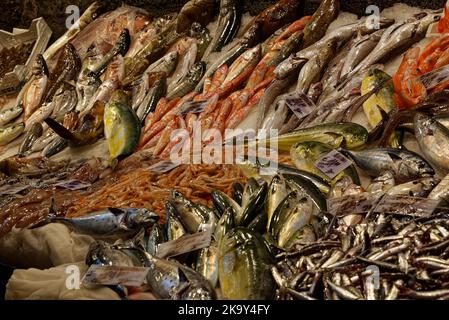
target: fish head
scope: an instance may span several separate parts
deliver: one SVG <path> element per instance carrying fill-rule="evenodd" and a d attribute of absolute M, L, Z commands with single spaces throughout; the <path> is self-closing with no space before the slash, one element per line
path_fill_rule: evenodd
<path fill-rule="evenodd" d="M 159 215 L 156 213 L 150 210 L 143 208 L 138 208 L 140 209 L 135 209 L 128 213 L 127 220 L 128 227 L 133 228 L 139 227 L 148 228 L 154 225 L 159 219 Z"/>
<path fill-rule="evenodd" d="M 172 190 L 171 193 L 171 198 L 173 205 L 182 204 L 186 205 L 191 203 L 190 202 L 187 198 L 186 199 L 182 193 L 176 190 Z"/>
<path fill-rule="evenodd" d="M 436 10 L 438 11 L 433 11 L 430 13 L 424 13 L 426 12 L 416 14 L 413 18 L 417 19 L 418 29 L 421 32 L 426 32 L 429 26 L 434 23 L 438 22 L 441 18 L 443 16 L 441 16 L 443 11 L 441 10 Z"/>
<path fill-rule="evenodd" d="M 86 12 L 88 12 L 91 14 L 87 18 L 89 22 L 94 20 L 98 18 L 100 15 L 104 13 L 106 8 L 105 7 L 102 2 L 96 1 L 95 0 L 86 10 Z"/>

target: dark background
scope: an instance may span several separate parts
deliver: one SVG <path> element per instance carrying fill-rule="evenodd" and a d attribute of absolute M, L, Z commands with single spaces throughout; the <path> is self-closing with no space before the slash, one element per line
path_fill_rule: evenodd
<path fill-rule="evenodd" d="M 28 28 L 32 19 L 43 16 L 53 31 L 55 38 L 65 32 L 65 25 L 66 15 L 65 10 L 68 5 L 75 5 L 79 6 L 82 12 L 94 0 L 0 0 L 0 29 L 11 31 L 13 27 Z M 366 0 L 368 1 L 355 0 L 349 1 L 345 0 L 341 0 L 342 10 L 352 12 L 362 16 L 369 4 L 376 4 L 382 9 L 390 6 L 397 2 L 402 2 L 417 6 L 437 9 L 443 7 L 445 0 L 410 0 L 406 1 L 394 0 Z M 113 9 L 121 5 L 122 2 L 128 4 L 144 8 L 149 11 L 152 15 L 157 16 L 163 13 L 178 11 L 188 0 L 98 0 L 105 3 L 108 9 Z M 255 14 L 259 12 L 269 4 L 275 2 L 272 0 L 239 0 L 243 2 L 244 10 Z M 320 0 L 304 0 L 306 4 L 306 14 L 312 14 L 319 5 Z"/>

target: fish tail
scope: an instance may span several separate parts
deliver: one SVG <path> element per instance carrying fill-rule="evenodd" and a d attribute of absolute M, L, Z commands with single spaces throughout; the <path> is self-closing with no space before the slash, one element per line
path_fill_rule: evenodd
<path fill-rule="evenodd" d="M 67 129 L 62 125 L 53 119 L 51 118 L 47 118 L 44 120 L 49 127 L 53 130 L 54 130 L 56 134 L 65 139 L 72 141 L 76 140 L 76 137 Z"/>
<path fill-rule="evenodd" d="M 28 229 L 34 229 L 42 227 L 50 223 L 54 222 L 59 219 L 58 218 L 55 213 L 50 213 L 48 216 L 34 224 L 28 227 Z"/>

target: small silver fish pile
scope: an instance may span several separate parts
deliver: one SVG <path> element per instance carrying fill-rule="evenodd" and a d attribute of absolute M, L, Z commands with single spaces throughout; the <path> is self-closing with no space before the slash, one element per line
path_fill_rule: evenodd
<path fill-rule="evenodd" d="M 368 216 L 358 225 L 347 227 L 341 217 L 334 220 L 328 231 L 320 239 L 298 246 L 295 250 L 277 255 L 278 261 L 271 271 L 278 286 L 277 299 L 286 299 L 313 300 L 317 299 L 334 300 L 385 300 L 408 299 L 449 299 L 449 210 L 444 211 L 429 217 L 416 219 L 392 215 L 380 214 Z"/>

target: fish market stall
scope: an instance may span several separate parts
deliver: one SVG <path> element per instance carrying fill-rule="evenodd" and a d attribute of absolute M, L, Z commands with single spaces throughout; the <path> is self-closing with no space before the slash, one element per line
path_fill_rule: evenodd
<path fill-rule="evenodd" d="M 159 1 L 103 2 L 61 0 L 58 5 L 81 14 L 70 19 L 42 6 L 19 18 L 12 14 L 10 20 L 18 24 L 14 32 L 4 33 L 21 40 L 31 20 L 40 22 L 40 31 L 19 46 L 0 46 L 0 72 L 21 70 L 9 90 L 0 92 L 0 264 L 14 270 L 5 287 L 5 299 L 59 299 L 202 300 L 225 299 L 258 300 L 350 300 L 449 299 L 449 5 L 441 1 L 368 1 L 306 0 L 250 1 L 222 0 Z M 12 58 L 10 47 L 25 54 L 22 62 Z M 11 28 L 1 16 L 0 28 Z"/>

